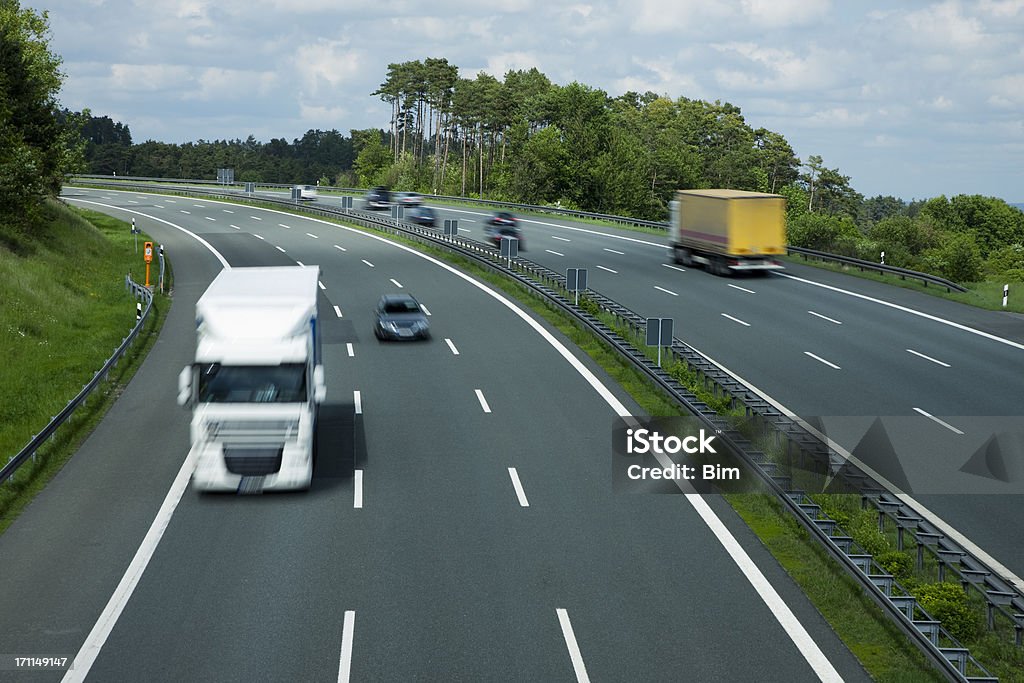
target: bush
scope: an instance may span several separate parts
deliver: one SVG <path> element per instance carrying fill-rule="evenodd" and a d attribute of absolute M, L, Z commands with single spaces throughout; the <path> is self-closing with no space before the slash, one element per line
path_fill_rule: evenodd
<path fill-rule="evenodd" d="M 928 272 L 936 273 L 944 277 L 959 283 L 968 282 L 976 282 L 982 279 L 982 258 L 973 237 L 964 233 L 950 233 L 943 237 L 942 246 L 925 250 L 922 259 Z"/>
<path fill-rule="evenodd" d="M 896 578 L 896 580 L 902 584 L 906 585 L 907 581 L 912 578 L 914 569 L 915 561 L 913 557 L 907 553 L 902 551 L 889 551 L 882 554 L 875 558 L 877 563 Z"/>
<path fill-rule="evenodd" d="M 942 627 L 952 636 L 961 642 L 980 633 L 980 625 L 972 613 L 966 593 L 958 583 L 945 582 L 938 584 L 921 584 L 912 591 L 922 608 L 934 618 L 942 623 Z"/>

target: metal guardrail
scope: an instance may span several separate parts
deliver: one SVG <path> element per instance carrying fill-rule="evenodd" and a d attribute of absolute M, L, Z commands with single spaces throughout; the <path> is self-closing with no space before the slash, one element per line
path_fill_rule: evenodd
<path fill-rule="evenodd" d="M 349 220 L 370 227 L 444 247 L 512 277 L 581 321 L 637 366 L 707 426 L 721 432 L 724 441 L 736 450 L 810 533 L 950 681 L 997 681 L 889 576 L 847 537 L 833 535 L 838 529 L 802 491 L 792 489 L 790 478 L 764 454 L 752 446 L 746 437 L 692 393 L 616 333 L 559 292 L 566 285 L 564 276 L 520 257 L 509 262 L 488 245 L 466 238 L 443 237 L 436 231 L 368 212 L 327 208 L 300 204 L 304 213 Z M 966 589 L 974 587 L 987 602 L 990 627 L 996 614 L 1014 624 L 1017 645 L 1021 645 L 1021 632 L 1024 628 L 1024 594 L 931 525 L 913 509 L 886 490 L 793 419 L 783 415 L 754 392 L 679 339 L 674 339 L 671 351 L 698 373 L 705 383 L 744 405 L 748 415 L 756 415 L 782 441 L 831 468 L 841 465 L 837 476 L 862 494 L 862 502 L 878 509 L 880 529 L 888 518 L 896 520 L 918 546 L 919 555 L 928 552 L 941 560 L 940 566 L 954 573 Z M 646 319 L 589 288 L 585 296 L 638 332 Z M 241 197 L 250 201 L 297 208 L 292 201 Z M 238 194 L 207 191 L 193 193 L 238 200 Z M 537 280 L 547 281 L 551 286 L 540 285 Z"/>
<path fill-rule="evenodd" d="M 438 201 L 481 205 L 517 211 L 527 211 L 576 218 L 581 218 L 668 231 L 668 223 L 541 205 L 521 204 L 465 197 L 426 194 L 424 198 Z M 805 260 L 812 258 L 855 266 L 862 271 L 869 270 L 921 281 L 926 287 L 931 284 L 946 288 L 947 292 L 953 291 L 966 292 L 966 288 L 945 278 L 905 268 L 882 264 L 853 257 L 801 247 L 787 246 L 789 252 L 803 256 Z M 183 184 L 215 185 L 214 181 L 204 180 L 183 180 L 124 176 L 119 181 L 164 182 Z M 365 194 L 367 189 L 320 186 L 325 191 L 354 194 Z M 89 175 L 80 175 L 73 177 L 94 180 L 112 181 L 111 176 Z M 256 183 L 257 187 L 285 189 L 293 186 L 287 184 Z"/>
<path fill-rule="evenodd" d="M 142 314 L 128 335 L 115 350 L 113 354 L 74 398 L 37 434 L 0 470 L 0 484 L 9 480 L 20 466 L 29 460 L 34 460 L 37 451 L 47 440 L 54 436 L 59 427 L 82 405 L 93 391 L 97 389 L 133 342 L 145 324 L 152 306 L 152 293 L 147 288 L 136 283 L 126 274 L 125 279 L 126 288 L 136 300 L 146 301 Z"/>
<path fill-rule="evenodd" d="M 842 263 L 848 265 L 855 266 L 861 270 L 872 270 L 877 272 L 898 275 L 903 279 L 909 278 L 919 280 L 926 286 L 930 283 L 945 287 L 947 291 L 967 292 L 966 288 L 945 278 L 908 269 L 874 262 L 848 256 L 829 253 L 801 247 L 787 246 L 788 252 L 803 256 L 805 260 L 809 257 Z"/>

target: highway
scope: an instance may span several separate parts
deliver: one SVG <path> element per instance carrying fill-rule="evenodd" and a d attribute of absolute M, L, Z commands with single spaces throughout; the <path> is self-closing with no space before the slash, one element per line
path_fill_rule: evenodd
<path fill-rule="evenodd" d="M 174 304 L 156 346 L 111 412 L 71 461 L 0 540 L 0 636 L 6 653 L 80 655 L 67 680 L 128 681 L 371 680 L 868 680 L 860 665 L 722 499 L 691 496 L 617 496 L 611 493 L 609 438 L 614 417 L 640 409 L 592 362 L 528 312 L 438 262 L 363 233 L 272 211 L 188 198 L 68 188 L 73 203 L 136 221 L 166 247 L 175 269 Z M 242 497 L 201 495 L 187 488 L 188 414 L 174 403 L 177 374 L 192 353 L 194 303 L 218 270 L 223 259 L 232 266 L 320 264 L 328 392 L 312 489 L 307 493 Z M 371 334 L 371 308 L 381 293 L 402 290 L 415 294 L 431 313 L 433 340 L 427 343 L 380 344 Z M 58 681 L 64 672 L 46 672 L 31 678 Z"/>
<path fill-rule="evenodd" d="M 722 278 L 671 263 L 665 237 L 556 219 L 525 217 L 519 218 L 529 250 L 521 255 L 560 273 L 571 267 L 588 267 L 590 287 L 645 316 L 674 318 L 675 335 L 706 354 L 789 411 L 823 427 L 829 436 L 910 494 L 922 508 L 941 518 L 949 529 L 1019 577 L 1024 576 L 1024 520 L 1017 513 L 1024 504 L 1024 453 L 1011 445 L 1024 443 L 1021 397 L 1024 393 L 1024 315 L 978 309 L 921 293 L 793 263 L 783 273 L 765 277 Z M 994 460 L 1007 470 L 1003 479 L 989 467 L 990 476 L 963 471 L 994 434 L 1011 434 L 1010 447 Z M 488 211 L 438 206 L 440 218 L 456 218 L 471 238 L 483 239 L 482 223 Z M 881 418 L 889 439 L 864 439 L 876 418 Z"/>

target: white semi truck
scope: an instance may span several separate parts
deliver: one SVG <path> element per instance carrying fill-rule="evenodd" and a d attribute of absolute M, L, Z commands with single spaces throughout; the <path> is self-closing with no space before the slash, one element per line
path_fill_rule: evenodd
<path fill-rule="evenodd" d="M 192 454 L 197 458 L 192 484 L 199 490 L 249 492 L 308 488 L 311 482 L 318 407 L 326 394 L 317 308 L 319 266 L 225 268 L 220 272 L 196 304 L 196 350 L 194 363 L 185 367 L 179 377 L 178 403 L 193 407 L 190 433 Z"/>

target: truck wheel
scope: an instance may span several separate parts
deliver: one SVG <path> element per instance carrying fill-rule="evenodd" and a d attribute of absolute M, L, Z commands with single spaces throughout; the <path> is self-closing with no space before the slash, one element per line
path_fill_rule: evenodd
<path fill-rule="evenodd" d="M 682 247 L 676 247 L 674 250 L 675 260 L 676 264 L 692 267 L 693 265 L 692 253 L 688 248 Z"/>

